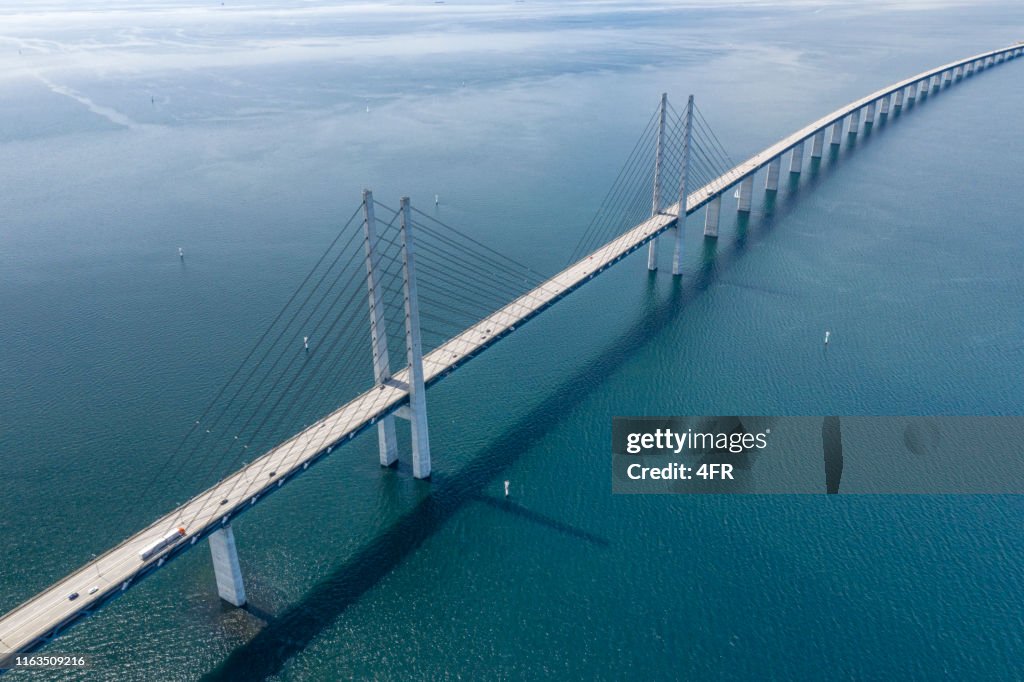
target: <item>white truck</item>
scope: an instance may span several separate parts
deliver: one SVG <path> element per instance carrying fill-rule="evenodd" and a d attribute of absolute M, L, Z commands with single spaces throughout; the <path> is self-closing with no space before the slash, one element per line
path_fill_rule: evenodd
<path fill-rule="evenodd" d="M 152 557 L 162 550 L 174 544 L 186 535 L 186 531 L 184 527 L 179 527 L 165 535 L 161 538 L 152 542 L 139 552 L 140 560 L 145 561 Z"/>

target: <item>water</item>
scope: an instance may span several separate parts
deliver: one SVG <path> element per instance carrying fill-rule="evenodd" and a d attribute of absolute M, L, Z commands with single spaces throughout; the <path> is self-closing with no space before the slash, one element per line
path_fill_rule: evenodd
<path fill-rule="evenodd" d="M 1017 677 L 1023 655 L 1021 501 L 1016 497 L 613 497 L 610 492 L 610 416 L 618 414 L 1019 414 L 1024 348 L 1018 178 L 1024 143 L 1014 119 L 1024 101 L 1024 64 L 1011 62 L 917 104 L 831 156 L 740 222 L 726 203 L 718 245 L 705 245 L 693 229 L 682 282 L 646 275 L 643 255 L 631 257 L 430 391 L 435 475 L 430 485 L 377 467 L 374 441 L 364 436 L 234 524 L 252 608 L 236 611 L 218 601 L 206 550 L 192 552 L 59 640 L 51 650 L 92 654 L 96 666 L 78 679 L 557 678 Z M 140 490 L 357 204 L 363 185 L 392 205 L 405 193 L 426 210 L 439 193 L 438 216 L 544 272 L 562 265 L 664 90 L 680 105 L 691 91 L 735 160 L 746 156 L 825 112 L 910 73 L 1019 39 L 1021 9 L 1012 5 L 738 5 L 733 7 L 510 4 L 283 9 L 272 3 L 201 7 L 118 4 L 105 13 L 2 9 L 0 143 L 0 378 L 0 609 L 6 611 L 196 490 L 188 472 L 140 497 Z M 819 346 L 826 327 L 834 334 L 827 357 Z"/>

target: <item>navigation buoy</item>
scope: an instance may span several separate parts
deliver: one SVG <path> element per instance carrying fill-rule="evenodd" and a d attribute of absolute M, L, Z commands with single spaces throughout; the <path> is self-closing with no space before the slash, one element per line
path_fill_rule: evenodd
<path fill-rule="evenodd" d="M 824 340 L 826 347 L 829 343 L 830 335 L 830 331 L 826 329 Z"/>
<path fill-rule="evenodd" d="M 179 247 L 178 250 L 178 254 L 180 259 L 183 260 L 184 258 L 184 253 L 183 248 Z"/>
<path fill-rule="evenodd" d="M 309 350 L 308 341 L 309 336 L 304 336 L 303 339 L 304 346 L 304 350 L 308 351 Z"/>
<path fill-rule="evenodd" d="M 439 195 L 435 194 L 435 206 L 439 204 Z"/>
<path fill-rule="evenodd" d="M 510 482 L 509 480 L 505 480 L 504 483 L 504 489 L 506 499 L 509 496 Z"/>

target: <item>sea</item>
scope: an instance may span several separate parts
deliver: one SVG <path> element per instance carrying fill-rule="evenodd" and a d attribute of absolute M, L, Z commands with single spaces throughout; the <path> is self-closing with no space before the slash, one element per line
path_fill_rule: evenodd
<path fill-rule="evenodd" d="M 52 642 L 42 651 L 88 655 L 89 669 L 11 674 L 12 679 L 110 680 L 773 679 L 1024 679 L 1024 500 L 1018 495 L 621 495 L 612 493 L 612 416 L 705 415 L 1020 415 L 1024 406 L 1024 191 L 1024 59 L 982 72 L 886 118 L 766 195 L 759 175 L 750 216 L 738 215 L 727 193 L 718 241 L 703 239 L 703 210 L 688 222 L 683 275 L 671 277 L 667 245 L 654 275 L 640 252 L 624 260 L 428 390 L 433 478 L 414 480 L 405 445 L 397 469 L 381 469 L 372 431 L 358 438 L 233 523 L 249 604 L 241 610 L 219 600 L 208 551 L 200 544 Z M 152 486 L 169 456 L 355 209 L 365 187 L 390 206 L 406 195 L 419 209 L 542 274 L 564 267 L 665 91 L 678 110 L 690 94 L 731 160 L 744 159 L 841 105 L 920 71 L 1024 39 L 1024 6 L 1011 2 L 484 2 L 68 2 L 0 3 L 0 611 L 6 612 L 199 491 L 204 453 Z M 1021 457 L 1021 442 L 1010 440 L 1004 456 Z"/>

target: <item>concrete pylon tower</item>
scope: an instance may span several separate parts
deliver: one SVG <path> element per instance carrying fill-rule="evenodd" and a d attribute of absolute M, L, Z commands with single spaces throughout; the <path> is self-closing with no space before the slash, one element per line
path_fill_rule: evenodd
<path fill-rule="evenodd" d="M 662 93 L 658 117 L 658 126 L 652 204 L 652 217 L 658 214 L 661 209 L 661 190 L 662 174 L 664 166 L 664 153 L 667 100 L 667 93 Z M 648 269 L 652 271 L 657 269 L 657 244 L 658 238 L 654 237 L 649 243 L 648 258 Z"/>
<path fill-rule="evenodd" d="M 431 467 L 422 348 L 416 280 L 414 240 L 410 210 L 409 197 L 402 197 L 400 201 L 400 223 L 403 269 L 403 287 L 405 304 L 406 344 L 408 365 L 409 401 L 407 416 L 411 424 L 413 471 L 414 478 L 423 479 L 430 477 Z"/>
<path fill-rule="evenodd" d="M 364 237 L 372 351 L 375 385 L 382 385 L 391 378 L 384 307 L 383 288 L 380 279 L 381 270 L 378 249 L 373 196 L 371 191 L 367 189 L 362 193 L 364 220 Z M 388 415 L 380 420 L 377 425 L 379 446 L 380 464 L 386 467 L 391 466 L 397 462 L 397 441 L 393 415 Z"/>
<path fill-rule="evenodd" d="M 675 228 L 675 241 L 673 254 L 672 275 L 680 275 L 682 271 L 682 263 L 684 244 L 684 238 L 687 209 L 688 188 L 689 184 L 688 180 L 692 134 L 692 127 L 694 103 L 694 98 L 691 93 L 688 98 L 685 114 L 679 188 L 679 210 Z"/>

